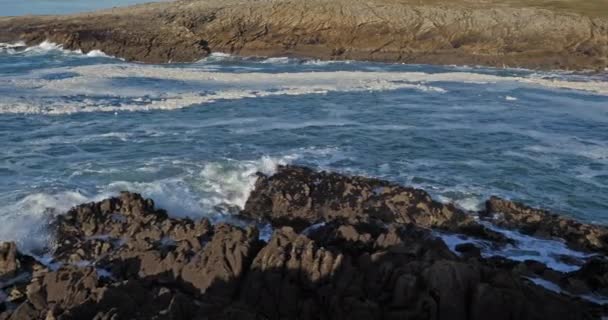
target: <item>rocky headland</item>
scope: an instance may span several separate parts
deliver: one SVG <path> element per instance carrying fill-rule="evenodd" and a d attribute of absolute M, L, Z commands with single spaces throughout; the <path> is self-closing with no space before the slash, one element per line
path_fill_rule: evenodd
<path fill-rule="evenodd" d="M 593 4 L 576 0 L 534 1 L 456 0 L 452 1 L 380 0 L 183 0 L 174 2 L 154 3 L 69 16 L 29 16 L 0 18 L 0 42 L 24 41 L 28 45 L 35 45 L 46 40 L 63 45 L 66 49 L 88 51 L 97 50 L 131 61 L 158 63 L 195 61 L 215 52 L 243 55 L 278 56 L 292 56 L 325 59 L 346 59 L 414 63 L 503 66 L 545 69 L 604 70 L 608 65 L 608 16 L 603 0 Z"/>
<path fill-rule="evenodd" d="M 21 253 L 13 242 L 0 244 L 0 319 L 430 319 L 600 319 L 608 314 L 608 307 L 600 304 L 601 297 L 608 297 L 608 231 L 606 227 L 587 224 L 498 198 L 489 199 L 484 212 L 470 213 L 452 205 L 436 202 L 424 191 L 380 180 L 315 171 L 305 167 L 283 166 L 272 176 L 260 175 L 244 209 L 239 212 L 240 219 L 249 222 L 249 228 L 222 223 L 214 225 L 207 220 L 174 219 L 151 200 L 129 192 L 100 202 L 83 204 L 55 218 L 50 226 L 54 233 L 54 242 L 42 258 Z M 483 255 L 475 242 L 464 243 L 451 250 L 436 232 L 458 234 L 485 241 L 498 248 L 514 244 L 515 240 L 486 226 L 488 222 L 542 238 L 562 238 L 568 246 L 590 254 L 575 272 L 562 272 L 532 260 L 518 262 L 501 257 Z M 270 222 L 275 230 L 265 241 L 256 226 L 261 222 Z"/>

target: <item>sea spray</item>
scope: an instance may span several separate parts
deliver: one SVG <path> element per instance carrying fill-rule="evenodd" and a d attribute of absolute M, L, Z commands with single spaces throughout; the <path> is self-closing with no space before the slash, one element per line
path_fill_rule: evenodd
<path fill-rule="evenodd" d="M 154 200 L 159 208 L 166 209 L 173 217 L 199 219 L 205 217 L 210 218 L 214 221 L 222 221 L 221 215 L 226 213 L 220 209 L 226 206 L 239 210 L 243 208 L 247 199 L 255 184 L 258 172 L 269 175 L 274 173 L 278 165 L 285 165 L 296 159 L 297 153 L 279 157 L 264 156 L 259 159 L 239 161 L 227 159 L 219 162 L 212 162 L 205 164 L 199 173 L 188 176 L 180 176 L 147 182 L 115 181 L 101 187 L 92 195 L 77 191 L 63 191 L 52 193 L 35 193 L 27 195 L 14 203 L 0 208 L 0 241 L 16 241 L 21 249 L 29 253 L 50 246 L 53 240 L 52 232 L 49 228 L 50 221 L 56 216 L 64 213 L 74 206 L 118 195 L 122 191 L 136 192 Z"/>
<path fill-rule="evenodd" d="M 110 58 L 117 59 L 114 57 L 106 54 L 100 50 L 92 50 L 86 53 L 81 50 L 72 50 L 64 49 L 63 45 L 55 43 L 46 40 L 36 45 L 28 46 L 25 42 L 7 43 L 0 43 L 0 54 L 19 55 L 40 56 L 52 53 L 57 53 L 69 56 L 83 56 L 97 58 Z"/>

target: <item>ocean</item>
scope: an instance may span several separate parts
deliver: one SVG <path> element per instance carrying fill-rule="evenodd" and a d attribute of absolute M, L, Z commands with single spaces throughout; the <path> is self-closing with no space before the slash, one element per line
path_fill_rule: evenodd
<path fill-rule="evenodd" d="M 142 193 L 175 216 L 197 218 L 208 217 L 215 221 L 234 219 L 221 209 L 228 205 L 242 208 L 254 184 L 256 172 L 272 173 L 278 164 L 301 164 L 324 170 L 376 177 L 427 190 L 437 199 L 473 211 L 482 209 L 488 196 L 497 195 L 554 211 L 587 222 L 608 224 L 608 75 L 604 73 L 544 72 L 464 66 L 403 65 L 348 61 L 323 61 L 289 58 L 237 57 L 220 53 L 190 64 L 147 65 L 127 62 L 96 52 L 85 54 L 65 50 L 51 42 L 28 48 L 20 43 L 0 46 L 0 240 L 14 240 L 25 250 L 34 251 L 52 244 L 47 222 L 73 205 L 98 200 L 126 190 Z M 535 239 L 520 235 L 521 244 L 500 254 L 521 259 L 535 258 L 567 271 L 573 269 L 554 258 L 558 254 L 580 254 L 569 251 L 561 242 Z M 448 234 L 444 236 L 453 244 L 463 240 Z"/>

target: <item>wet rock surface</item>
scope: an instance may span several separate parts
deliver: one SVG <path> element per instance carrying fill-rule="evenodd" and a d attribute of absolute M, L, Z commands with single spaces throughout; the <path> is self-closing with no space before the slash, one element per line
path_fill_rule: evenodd
<path fill-rule="evenodd" d="M 415 224 L 422 227 L 439 229 L 471 235 L 499 242 L 508 242 L 501 234 L 492 231 L 477 223 L 473 216 L 451 204 L 443 204 L 433 200 L 429 194 L 423 190 L 402 186 L 381 180 L 363 177 L 341 175 L 336 173 L 318 172 L 306 167 L 290 166 L 280 166 L 275 174 L 271 176 L 260 175 L 254 190 L 248 199 L 241 215 L 270 221 L 275 225 L 289 225 L 299 230 L 320 221 L 331 221 L 335 219 L 375 219 L 384 223 Z"/>
<path fill-rule="evenodd" d="M 518 262 L 499 257 L 483 257 L 474 243 L 460 244 L 453 252 L 432 229 L 455 232 L 470 232 L 477 223 L 468 214 L 452 206 L 434 202 L 424 191 L 403 187 L 379 180 L 318 172 L 300 167 L 281 167 L 273 177 L 261 176 L 242 214 L 246 217 L 271 221 L 276 228 L 268 241 L 262 241 L 255 225 L 244 228 L 222 223 L 213 225 L 207 220 L 174 219 L 151 200 L 126 191 L 117 197 L 76 207 L 54 221 L 56 245 L 48 252 L 54 259 L 44 265 L 18 251 L 14 243 L 0 243 L 0 319 L 411 319 L 598 319 L 608 314 L 606 307 L 579 297 L 605 295 L 608 287 L 608 266 L 602 252 L 585 262 L 579 270 L 569 273 L 556 271 L 537 261 Z M 539 280 L 555 284 L 561 293 L 538 286 Z M 484 238 L 504 245 L 504 238 Z"/>
<path fill-rule="evenodd" d="M 382 0 L 362 1 L 340 0 L 267 0 L 258 1 L 240 0 L 184 0 L 172 2 L 156 3 L 67 16 L 53 16 L 0 18 L 0 42 L 23 40 L 30 45 L 47 40 L 62 44 L 67 49 L 84 51 L 100 50 L 108 54 L 129 60 L 152 63 L 169 62 L 190 62 L 198 60 L 213 52 L 265 56 L 296 56 L 323 59 L 342 59 L 442 64 L 503 66 L 551 69 L 591 69 L 602 70 L 608 66 L 608 19 L 604 16 L 590 16 L 575 10 L 555 10 L 539 8 L 542 2 L 536 2 L 532 5 L 485 1 L 434 1 L 430 3 L 411 0 Z"/>
<path fill-rule="evenodd" d="M 585 224 L 572 219 L 549 212 L 545 210 L 532 208 L 520 203 L 510 201 L 496 197 L 493 197 L 486 201 L 486 209 L 483 215 L 491 217 L 493 223 L 501 226 L 520 230 L 524 233 L 544 238 L 553 237 L 563 238 L 571 246 L 580 249 L 608 253 L 608 229 L 604 226 Z"/>

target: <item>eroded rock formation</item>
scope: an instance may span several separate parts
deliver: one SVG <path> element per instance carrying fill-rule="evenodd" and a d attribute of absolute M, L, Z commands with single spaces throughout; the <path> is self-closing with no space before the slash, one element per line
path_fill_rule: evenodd
<path fill-rule="evenodd" d="M 578 272 L 562 273 L 535 261 L 517 262 L 498 257 L 482 257 L 473 243 L 460 245 L 455 253 L 434 233 L 433 228 L 454 232 L 479 230 L 469 215 L 452 206 L 434 202 L 424 191 L 403 187 L 379 180 L 318 172 L 300 167 L 281 167 L 274 177 L 261 176 L 242 215 L 272 221 L 276 228 L 268 242 L 262 241 L 255 225 L 243 228 L 225 224 L 212 225 L 208 220 L 175 219 L 139 195 L 125 192 L 118 197 L 75 207 L 53 223 L 56 245 L 49 252 L 53 257 L 51 263 L 43 264 L 18 252 L 14 243 L 0 244 L 0 319 L 405 319 L 597 319 L 608 314 L 604 307 L 577 296 L 608 294 L 608 264 L 602 254 L 592 257 Z M 564 290 L 559 294 L 533 283 L 545 280 Z M 486 241 L 504 245 L 506 239 L 486 237 Z"/>

